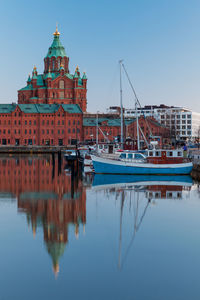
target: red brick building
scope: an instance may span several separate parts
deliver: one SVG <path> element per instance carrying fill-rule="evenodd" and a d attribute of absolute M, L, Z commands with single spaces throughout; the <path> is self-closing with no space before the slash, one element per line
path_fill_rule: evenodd
<path fill-rule="evenodd" d="M 52 45 L 51 45 L 45 58 L 44 59 L 44 73 L 39 75 L 35 66 L 32 73 L 32 77 L 28 76 L 27 85 L 23 88 L 18 91 L 18 104 L 37 104 L 41 103 L 46 104 L 78 104 L 84 113 L 87 107 L 87 78 L 84 72 L 81 78 L 80 72 L 78 66 L 76 68 L 74 74 L 70 74 L 69 69 L 69 57 L 67 57 L 65 50 L 60 41 L 60 34 L 56 28 Z"/>
<path fill-rule="evenodd" d="M 108 115 L 105 114 L 98 117 L 98 138 L 99 142 L 105 142 L 109 141 L 112 142 L 118 138 L 119 140 L 121 133 L 121 121 L 118 116 Z M 144 119 L 144 117 L 139 117 L 139 125 L 148 143 L 150 142 L 152 136 L 157 136 L 159 140 L 161 147 L 163 143 L 165 143 L 169 136 L 169 129 L 163 126 L 154 119 L 152 118 L 148 118 Z M 96 136 L 97 118 L 92 115 L 91 117 L 88 115 L 83 117 L 83 133 L 85 141 L 96 141 Z M 137 130 L 136 119 L 132 118 L 133 119 L 124 119 L 124 138 L 137 139 Z M 140 140 L 144 142 L 144 138 L 140 131 Z"/>
<path fill-rule="evenodd" d="M 61 145 L 76 144 L 76 142 L 83 140 L 83 136 L 82 125 L 83 115 L 79 105 L 75 104 L 33 104 L 0 104 L 0 145 Z"/>

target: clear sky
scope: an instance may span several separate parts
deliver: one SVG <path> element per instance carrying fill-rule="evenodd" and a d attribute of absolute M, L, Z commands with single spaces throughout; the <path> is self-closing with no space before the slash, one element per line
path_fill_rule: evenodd
<path fill-rule="evenodd" d="M 0 53 L 0 103 L 17 102 L 17 90 L 25 86 L 28 75 L 36 64 L 39 73 L 43 73 L 43 60 L 52 41 L 57 21 L 61 41 L 70 59 L 70 72 L 73 73 L 78 63 L 81 73 L 85 70 L 88 78 L 88 111 L 103 111 L 111 105 L 119 105 L 119 59 L 123 59 L 135 89 L 142 105 L 164 103 L 170 105 L 184 106 L 200 112 L 200 0 L 103 0 L 99 1 L 81 0 L 71 1 L 65 0 L 61 1 L 41 0 L 28 1 L 20 0 L 0 0 L 0 30 L 1 34 Z M 123 102 L 125 107 L 134 107 L 134 98 L 124 76 L 123 79 Z"/>

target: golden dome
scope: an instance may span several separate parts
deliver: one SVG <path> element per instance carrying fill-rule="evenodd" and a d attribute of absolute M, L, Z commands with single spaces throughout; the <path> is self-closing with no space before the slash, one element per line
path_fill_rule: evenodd
<path fill-rule="evenodd" d="M 56 26 L 56 31 L 52 34 L 55 36 L 59 36 L 60 34 L 58 31 L 57 24 Z"/>

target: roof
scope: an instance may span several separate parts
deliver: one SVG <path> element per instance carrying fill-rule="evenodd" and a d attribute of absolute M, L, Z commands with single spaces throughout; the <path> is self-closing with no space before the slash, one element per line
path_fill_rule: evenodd
<path fill-rule="evenodd" d="M 15 110 L 15 109 L 17 105 L 15 104 L 0 104 L 0 113 L 10 113 Z"/>
<path fill-rule="evenodd" d="M 82 111 L 79 105 L 77 104 L 62 104 L 62 106 L 64 110 L 65 111 L 69 113 L 82 113 Z"/>
<path fill-rule="evenodd" d="M 38 112 L 37 109 L 36 105 L 34 104 L 18 104 L 18 106 L 22 112 L 27 113 L 36 113 Z"/>
<path fill-rule="evenodd" d="M 60 105 L 56 104 L 36 104 L 36 106 L 39 114 L 40 113 L 56 113 L 54 112 L 58 111 Z"/>
<path fill-rule="evenodd" d="M 102 125 L 103 126 L 104 121 L 105 123 L 105 125 L 108 126 L 121 126 L 121 120 L 119 118 L 117 119 L 102 118 L 98 118 L 98 125 Z M 95 118 L 83 118 L 83 126 L 96 126 L 96 123 L 97 119 Z"/>
<path fill-rule="evenodd" d="M 48 52 L 46 56 L 47 57 L 51 58 L 52 57 L 66 57 L 66 54 L 65 49 L 62 45 L 59 38 L 59 35 L 54 35 L 54 39 L 52 44 L 49 48 Z"/>
<path fill-rule="evenodd" d="M 27 113 L 54 113 L 58 111 L 60 107 L 62 107 L 66 113 L 67 112 L 73 114 L 82 114 L 82 111 L 79 105 L 77 104 L 33 104 L 0 104 L 0 113 L 10 113 L 14 111 L 17 106 L 19 107 L 22 112 Z"/>

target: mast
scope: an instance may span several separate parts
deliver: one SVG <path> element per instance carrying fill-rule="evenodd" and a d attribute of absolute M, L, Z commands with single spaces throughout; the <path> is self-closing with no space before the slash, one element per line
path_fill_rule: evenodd
<path fill-rule="evenodd" d="M 137 99 L 135 103 L 136 116 L 137 130 L 137 150 L 140 150 L 140 145 L 139 130 L 138 116 L 137 107 Z"/>
<path fill-rule="evenodd" d="M 123 60 L 121 60 L 119 61 L 120 67 L 120 99 L 121 115 L 121 138 L 120 143 L 121 141 L 121 146 L 122 150 L 124 148 L 123 145 L 124 141 L 123 130 L 123 111 L 122 96 L 122 84 L 121 69 Z"/>
<path fill-rule="evenodd" d="M 96 150 L 98 153 L 98 112 L 97 110 L 96 123 Z"/>

